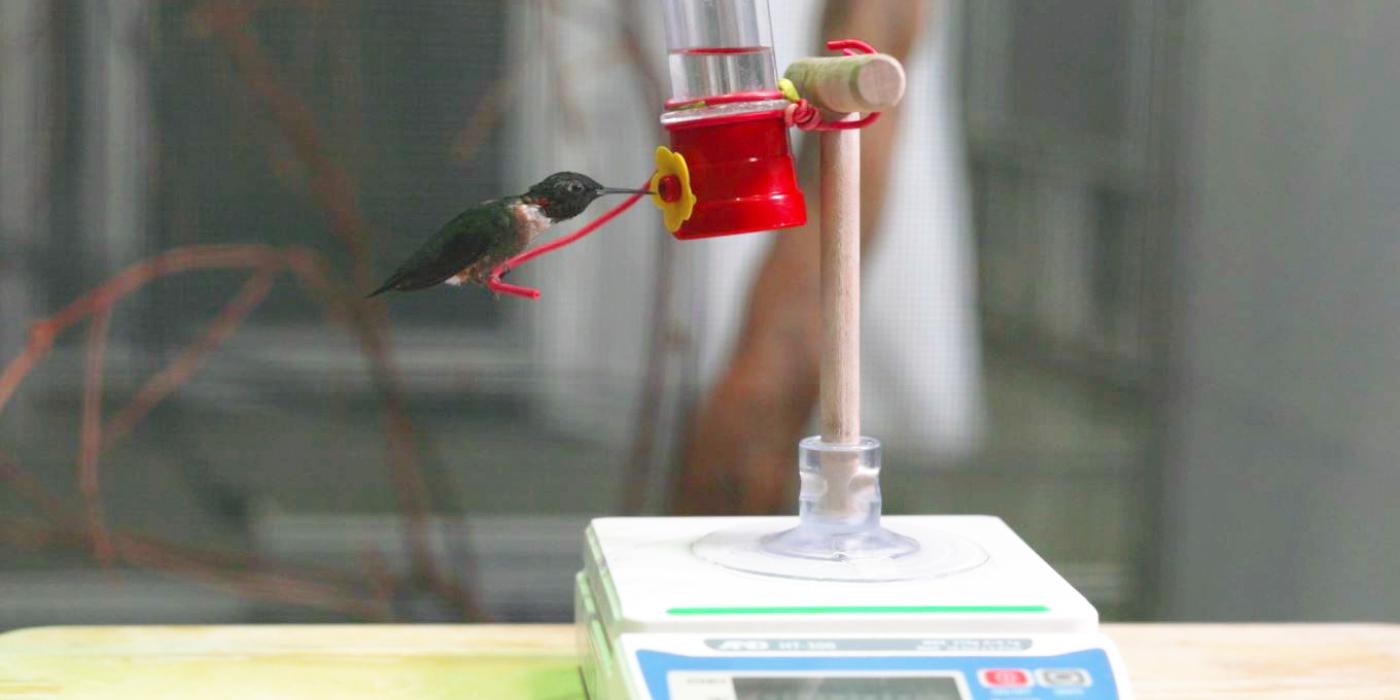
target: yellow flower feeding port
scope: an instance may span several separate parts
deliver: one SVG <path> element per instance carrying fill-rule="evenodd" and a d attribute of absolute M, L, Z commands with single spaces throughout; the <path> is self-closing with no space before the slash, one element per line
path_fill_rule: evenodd
<path fill-rule="evenodd" d="M 655 153 L 655 172 L 651 181 L 652 201 L 662 211 L 665 225 L 669 232 L 675 233 L 691 215 L 697 200 L 691 187 L 689 171 L 684 157 L 664 146 L 659 146 Z"/>

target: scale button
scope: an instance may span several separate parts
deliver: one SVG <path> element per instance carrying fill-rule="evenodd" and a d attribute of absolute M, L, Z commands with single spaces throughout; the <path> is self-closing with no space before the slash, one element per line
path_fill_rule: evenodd
<path fill-rule="evenodd" d="M 1036 671 L 1037 680 L 1041 685 L 1053 687 L 1087 687 L 1092 685 L 1091 676 L 1087 670 L 1074 668 L 1052 668 L 1050 669 L 1040 669 Z"/>
<path fill-rule="evenodd" d="M 987 687 L 1012 688 L 1029 687 L 1032 683 L 1030 672 L 1022 669 L 979 669 L 978 676 L 981 684 Z"/>

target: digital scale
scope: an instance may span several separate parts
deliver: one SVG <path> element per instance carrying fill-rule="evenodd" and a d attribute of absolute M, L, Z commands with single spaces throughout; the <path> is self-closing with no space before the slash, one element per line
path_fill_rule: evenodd
<path fill-rule="evenodd" d="M 744 572 L 705 560 L 693 552 L 694 544 L 713 532 L 763 525 L 776 529 L 797 524 L 797 518 L 600 518 L 586 530 L 585 567 L 576 578 L 576 625 L 583 680 L 591 700 L 979 700 L 1002 698 L 1130 699 L 1122 661 L 1111 640 L 1099 632 L 1097 610 L 1001 521 L 991 516 L 894 516 L 883 519 L 891 530 L 925 541 L 941 538 L 974 543 L 987 553 L 984 561 L 970 569 L 940 577 L 898 581 L 811 581 Z"/>

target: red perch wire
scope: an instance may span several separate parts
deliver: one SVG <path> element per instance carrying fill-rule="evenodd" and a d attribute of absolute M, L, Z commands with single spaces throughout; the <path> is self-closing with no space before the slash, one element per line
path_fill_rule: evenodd
<path fill-rule="evenodd" d="M 591 233 L 635 204 L 646 192 L 636 192 L 621 203 L 573 233 L 532 249 L 522 252 L 493 268 L 486 286 L 494 292 L 514 295 L 530 299 L 539 299 L 540 290 L 502 282 L 502 276 L 521 264 L 553 250 L 566 246 Z M 645 190 L 650 187 L 650 177 L 641 189 Z"/>

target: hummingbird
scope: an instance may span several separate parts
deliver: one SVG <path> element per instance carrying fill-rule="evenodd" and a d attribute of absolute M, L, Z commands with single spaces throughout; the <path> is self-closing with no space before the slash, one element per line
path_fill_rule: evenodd
<path fill-rule="evenodd" d="M 448 222 L 399 266 L 383 285 L 367 296 L 373 297 L 390 290 L 415 291 L 445 283 L 456 286 L 469 282 L 484 285 L 495 267 L 521 252 L 538 236 L 556 223 L 570 219 L 581 213 L 596 199 L 606 194 L 625 194 L 646 193 L 650 190 L 605 187 L 586 175 L 566 171 L 553 174 L 533 186 L 524 194 L 488 200 L 465 210 Z"/>

